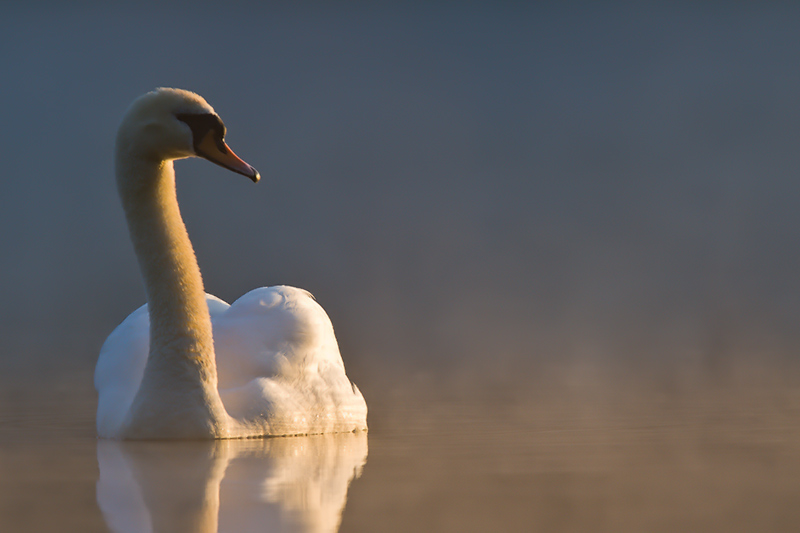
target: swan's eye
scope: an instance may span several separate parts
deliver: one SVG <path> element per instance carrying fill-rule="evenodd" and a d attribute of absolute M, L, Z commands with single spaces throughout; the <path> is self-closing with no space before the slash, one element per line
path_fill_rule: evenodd
<path fill-rule="evenodd" d="M 202 114 L 176 114 L 176 118 L 187 124 L 191 129 L 193 137 L 193 143 L 196 148 L 210 132 L 213 136 L 215 142 L 219 143 L 223 141 L 226 131 L 224 124 L 217 115 L 208 113 Z"/>

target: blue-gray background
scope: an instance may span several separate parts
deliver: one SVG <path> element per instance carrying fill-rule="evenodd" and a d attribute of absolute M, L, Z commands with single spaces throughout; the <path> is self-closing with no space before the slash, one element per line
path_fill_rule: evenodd
<path fill-rule="evenodd" d="M 710 377 L 745 361 L 781 368 L 798 354 L 800 303 L 800 10 L 786 3 L 630 4 L 559 4 L 527 7 L 522 3 L 285 3 L 207 2 L 123 4 L 32 2 L 22 7 L 0 6 L 0 247 L 0 367 L 6 375 L 91 370 L 104 337 L 145 299 L 114 185 L 112 153 L 115 129 L 130 100 L 157 86 L 177 86 L 201 93 L 227 122 L 229 145 L 265 177 L 259 185 L 200 160 L 177 163 L 181 204 L 209 291 L 229 301 L 260 285 L 291 284 L 311 290 L 333 318 L 350 375 L 368 394 L 407 375 L 505 380 L 533 375 L 553 362 Z"/>

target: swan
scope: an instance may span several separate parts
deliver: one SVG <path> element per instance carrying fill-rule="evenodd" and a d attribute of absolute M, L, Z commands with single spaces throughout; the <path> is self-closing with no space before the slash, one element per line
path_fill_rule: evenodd
<path fill-rule="evenodd" d="M 247 293 L 231 305 L 205 292 L 201 273 L 178 206 L 173 160 L 199 156 L 257 182 L 260 174 L 233 153 L 224 141 L 226 128 L 214 109 L 199 95 L 181 89 L 160 88 L 136 98 L 124 115 L 116 137 L 116 174 L 118 190 L 146 290 L 147 303 L 127 317 L 108 337 L 101 348 L 93 380 L 98 393 L 97 430 L 101 438 L 124 439 L 219 439 L 310 434 L 366 430 L 367 405 L 360 391 L 347 377 L 330 319 L 308 291 L 286 286 L 262 287 Z"/>

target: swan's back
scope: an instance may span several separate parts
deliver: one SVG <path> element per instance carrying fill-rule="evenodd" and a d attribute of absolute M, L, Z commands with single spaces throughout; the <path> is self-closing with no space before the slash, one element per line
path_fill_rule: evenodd
<path fill-rule="evenodd" d="M 285 286 L 256 288 L 230 305 L 211 295 L 206 295 L 213 327 L 220 396 L 227 412 L 238 424 L 231 436 L 285 435 L 366 430 L 366 404 L 359 390 L 346 376 L 331 322 L 322 308 L 307 291 Z M 149 318 L 146 305 L 136 310 L 114 330 L 103 345 L 95 373 L 95 385 L 99 393 L 97 423 L 99 436 L 116 438 L 140 384 L 149 352 Z"/>
<path fill-rule="evenodd" d="M 235 419 L 257 433 L 270 434 L 304 434 L 361 430 L 366 428 L 366 404 L 359 390 L 347 377 L 331 323 L 326 313 L 307 291 L 291 287 L 278 286 L 253 290 L 240 298 L 224 313 L 212 318 L 220 394 L 227 411 Z"/>

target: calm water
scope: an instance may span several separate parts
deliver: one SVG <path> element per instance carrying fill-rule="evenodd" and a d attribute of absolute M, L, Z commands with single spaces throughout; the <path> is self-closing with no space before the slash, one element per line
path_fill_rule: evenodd
<path fill-rule="evenodd" d="M 115 3 L 37 1 L 0 4 L 0 99 L 5 103 L 0 134 L 0 273 L 0 531 L 180 531 L 268 529 L 367 531 L 800 531 L 800 371 L 778 367 L 797 358 L 800 344 L 800 189 L 797 127 L 800 122 L 800 8 L 792 3 L 569 3 L 360 2 L 334 8 L 322 3 L 196 2 Z M 209 292 L 230 301 L 256 286 L 286 283 L 311 290 L 333 319 L 349 375 L 362 389 L 370 407 L 368 435 L 199 444 L 99 443 L 95 438 L 91 370 L 104 337 L 145 298 L 113 178 L 113 137 L 124 109 L 139 94 L 163 85 L 188 88 L 204 95 L 227 122 L 231 146 L 265 176 L 258 187 L 199 160 L 178 163 L 179 199 Z M 37 368 L 79 369 L 43 381 L 31 378 Z M 548 364 L 568 369 L 542 373 Z"/>
<path fill-rule="evenodd" d="M 0 531 L 384 531 L 789 531 L 800 525 L 800 392 L 775 378 L 682 390 L 650 384 L 608 386 L 583 380 L 488 390 L 476 395 L 457 392 L 430 394 L 433 384 L 424 380 L 371 401 L 370 434 L 204 443 L 120 443 L 95 440 L 93 428 L 94 400 L 89 375 L 78 373 L 40 385 L 20 382 L 3 384 L 0 435 Z"/>

